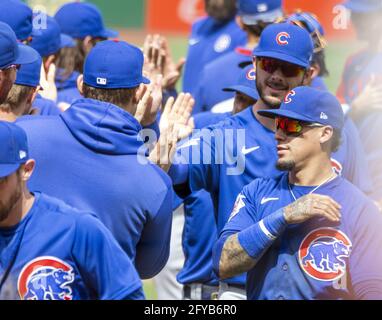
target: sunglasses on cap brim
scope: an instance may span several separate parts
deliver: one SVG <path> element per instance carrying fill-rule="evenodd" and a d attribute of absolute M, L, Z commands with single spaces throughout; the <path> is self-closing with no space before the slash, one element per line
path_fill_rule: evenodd
<path fill-rule="evenodd" d="M 302 131 L 304 127 L 323 127 L 323 125 L 318 123 L 313 123 L 289 118 L 281 117 L 277 117 L 275 118 L 276 130 L 282 130 L 285 134 L 289 135 L 294 134 L 301 134 Z"/>
<path fill-rule="evenodd" d="M 270 74 L 274 73 L 276 70 L 280 69 L 284 76 L 287 77 L 294 77 L 301 76 L 307 71 L 304 67 L 276 59 L 267 57 L 257 57 L 253 59 L 258 62 L 258 67 Z"/>

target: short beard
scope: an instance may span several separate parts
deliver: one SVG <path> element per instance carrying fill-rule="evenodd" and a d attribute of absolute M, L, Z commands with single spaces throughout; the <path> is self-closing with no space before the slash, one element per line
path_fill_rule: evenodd
<path fill-rule="evenodd" d="M 279 98 L 274 97 L 270 96 L 266 96 L 262 87 L 258 82 L 257 80 L 256 82 L 256 87 L 258 92 L 261 99 L 264 103 L 266 105 L 271 109 L 279 109 L 282 102 Z"/>
<path fill-rule="evenodd" d="M 278 169 L 280 171 L 285 171 L 289 172 L 293 170 L 294 169 L 296 164 L 295 163 L 293 160 L 286 161 L 280 160 L 278 160 L 276 164 L 276 169 Z"/>
<path fill-rule="evenodd" d="M 19 201 L 22 196 L 21 184 L 19 183 L 16 189 L 12 195 L 7 203 L 4 203 L 0 202 L 0 222 L 2 222 L 6 220 L 9 216 L 11 212 L 14 207 Z"/>

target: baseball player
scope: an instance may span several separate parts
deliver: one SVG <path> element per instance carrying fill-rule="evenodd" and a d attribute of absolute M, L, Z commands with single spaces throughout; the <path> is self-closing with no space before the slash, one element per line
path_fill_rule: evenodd
<path fill-rule="evenodd" d="M 234 18 L 236 13 L 236 0 L 205 0 L 205 7 L 208 17 L 200 19 L 193 24 L 189 42 L 188 52 L 185 66 L 183 82 L 183 92 L 188 92 L 195 96 L 197 88 L 197 85 L 200 80 L 201 73 L 205 65 L 219 57 L 233 50 L 240 45 L 246 44 L 246 35 L 237 25 Z"/>
<path fill-rule="evenodd" d="M 277 167 L 286 172 L 277 179 L 261 178 L 255 180 L 243 189 L 238 198 L 229 220 L 221 234 L 214 252 L 214 268 L 222 278 L 228 278 L 245 271 L 248 271 L 247 284 L 248 299 L 294 299 L 382 299 L 382 255 L 380 250 L 382 221 L 382 217 L 377 207 L 356 187 L 332 171 L 331 154 L 339 145 L 340 136 L 344 123 L 343 111 L 337 99 L 329 93 L 307 87 L 298 87 L 289 93 L 279 110 L 260 110 L 259 114 L 266 117 L 275 118 L 277 147 Z"/>
<path fill-rule="evenodd" d="M 69 204 L 83 210 L 94 212 L 110 230 L 126 253 L 134 261 L 141 278 L 151 278 L 161 270 L 168 260 L 171 225 L 173 192 L 170 179 L 155 165 L 147 164 L 143 142 L 138 135 L 142 128 L 139 122 L 134 118 L 141 95 L 140 84 L 146 84 L 150 81 L 142 76 L 143 56 L 141 50 L 125 42 L 113 41 L 98 42 L 85 61 L 83 80 L 80 85 L 84 98 L 78 100 L 65 112 L 56 117 L 23 117 L 17 122 L 28 134 L 31 155 L 37 160 L 36 171 L 30 182 L 31 188 L 45 192 L 50 195 L 60 197 Z M 143 97 L 146 104 L 153 91 L 150 86 Z"/>
<path fill-rule="evenodd" d="M 135 299 L 144 299 L 141 283 L 131 261 L 125 254 L 107 229 L 89 213 L 79 211 L 59 200 L 38 192 L 30 192 L 26 183 L 34 172 L 35 162 L 29 156 L 26 134 L 22 129 L 12 123 L 0 122 L 1 151 L 0 156 L 0 243 L 1 256 L 0 260 L 2 268 L 0 275 L 0 299 L 44 300 Z"/>
<path fill-rule="evenodd" d="M 70 104 L 76 100 L 82 98 L 77 88 L 77 79 L 79 75 L 83 73 L 83 65 L 87 55 L 97 42 L 111 38 L 116 38 L 119 32 L 105 28 L 101 13 L 95 5 L 90 3 L 76 1 L 64 4 L 57 12 L 54 17 L 61 29 L 61 32 L 74 38 L 77 44 L 73 56 L 75 65 L 66 65 L 66 70 L 59 70 L 56 80 L 58 91 L 58 99 L 57 103 L 65 103 Z"/>
<path fill-rule="evenodd" d="M 282 0 L 237 0 L 238 11 L 236 17 L 236 21 L 239 26 L 247 35 L 246 45 L 237 47 L 232 51 L 212 61 L 204 67 L 198 82 L 198 88 L 194 97 L 196 102 L 193 112 L 195 114 L 205 111 L 209 111 L 217 104 L 233 97 L 233 94 L 222 90 L 232 84 L 232 78 L 239 77 L 242 71 L 240 65 L 243 61 L 251 63 L 252 59 L 252 51 L 256 46 L 262 31 L 267 25 L 283 17 Z"/>
<path fill-rule="evenodd" d="M 20 65 L 31 63 L 38 59 L 38 53 L 34 50 L 18 42 L 15 34 L 8 24 L 0 22 L 0 104 L 4 103 L 10 90 L 11 90 L 13 84 L 16 79 L 17 70 Z"/>
<path fill-rule="evenodd" d="M 313 44 L 308 32 L 304 29 L 287 23 L 281 23 L 267 26 L 261 36 L 258 47 L 254 51 L 256 67 L 256 83 L 260 98 L 254 106 L 246 110 L 218 125 L 212 126 L 200 134 L 193 137 L 189 143 L 190 155 L 187 165 L 176 163 L 169 171 L 174 183 L 188 188 L 193 192 L 204 188 L 210 192 L 217 209 L 217 231 L 221 231 L 227 221 L 237 195 L 243 187 L 257 177 L 277 177 L 282 173 L 273 166 L 277 156 L 274 151 L 276 147 L 273 133 L 274 123 L 256 114 L 257 111 L 266 107 L 272 109 L 278 108 L 288 92 L 292 89 L 302 84 L 306 85 L 311 82 L 312 70 L 310 66 L 310 58 L 313 52 Z M 246 279 L 242 276 L 225 280 L 220 285 L 225 293 L 220 294 L 220 299 L 245 298 L 244 284 Z M 362 165 L 358 160 L 357 152 L 352 152 L 342 166 L 357 167 Z M 207 149 L 211 155 L 210 162 L 197 164 L 192 159 L 196 155 L 202 160 Z M 230 144 L 216 138 L 216 132 L 220 132 L 220 136 L 224 136 L 228 132 L 234 132 L 227 137 Z M 351 170 L 343 170 L 343 172 L 351 172 Z M 241 132 L 246 138 L 240 137 Z M 366 167 L 363 172 L 368 172 Z M 235 159 L 233 155 L 239 155 Z M 340 149 L 345 148 L 342 144 Z"/>

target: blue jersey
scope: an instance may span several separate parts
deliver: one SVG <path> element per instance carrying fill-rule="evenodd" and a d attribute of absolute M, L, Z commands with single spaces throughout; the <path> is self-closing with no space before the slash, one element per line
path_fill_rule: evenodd
<path fill-rule="evenodd" d="M 195 97 L 195 105 L 192 113 L 197 113 L 211 110 L 217 103 L 233 98 L 235 94 L 234 92 L 226 92 L 222 89 L 236 85 L 237 85 L 237 80 L 244 70 L 238 65 L 243 62 L 251 62 L 252 56 L 252 51 L 244 48 L 236 48 L 235 50 L 224 55 L 206 65 L 202 71 Z"/>
<path fill-rule="evenodd" d="M 39 111 L 39 115 L 44 116 L 49 116 L 58 115 L 62 112 L 60 110 L 54 102 L 50 100 L 44 98 L 39 95 L 38 94 L 33 104 L 33 107 L 38 109 Z"/>
<path fill-rule="evenodd" d="M 144 297 L 139 277 L 130 260 L 126 255 L 107 229 L 95 218 L 91 215 L 72 208 L 61 201 L 36 192 L 34 204 L 23 220 L 16 226 L 9 228 L 0 228 L 0 269 L 2 278 L 8 268 L 10 272 L 0 292 L 0 299 L 49 300 L 76 300 L 103 299 L 107 300 L 122 299 L 143 299 Z"/>
<path fill-rule="evenodd" d="M 190 157 L 195 153 L 201 154 L 201 160 L 206 147 L 212 150 L 212 162 L 204 164 L 189 164 L 188 169 L 188 179 L 191 191 L 205 189 L 210 192 L 217 212 L 217 231 L 221 231 L 227 221 L 238 194 L 243 187 L 259 177 L 278 177 L 281 173 L 274 167 L 277 161 L 276 144 L 273 131 L 267 129 L 254 116 L 253 109 L 250 107 L 240 113 L 214 126 L 209 127 L 205 135 L 217 129 L 228 134 L 232 129 L 234 139 L 233 143 L 218 142 L 213 138 L 206 139 L 203 135 L 193 137 L 188 144 L 191 150 Z M 346 178 L 364 188 L 364 192 L 370 192 L 370 180 L 366 163 L 362 158 L 362 151 L 357 143 L 353 144 L 357 137 L 350 135 L 355 132 L 348 127 L 352 125 L 351 121 L 346 121 L 343 142 L 338 151 L 334 154 L 332 159 L 333 167 Z M 215 163 L 216 156 L 226 152 L 237 156 L 236 163 L 233 158 L 218 159 Z M 239 167 L 244 164 L 243 173 L 236 175 L 227 174 L 235 167 Z M 240 142 L 237 138 L 239 130 L 244 130 L 245 139 Z M 244 283 L 244 276 L 239 279 L 228 280 L 229 283 Z M 180 153 L 185 146 L 180 146 Z M 178 171 L 174 171 L 175 176 Z"/>
<path fill-rule="evenodd" d="M 231 112 L 223 113 L 215 113 L 208 111 L 207 112 L 203 112 L 196 114 L 193 116 L 195 129 L 200 129 L 204 128 L 213 124 L 216 124 L 221 121 L 224 120 L 232 115 L 232 113 Z"/>
<path fill-rule="evenodd" d="M 337 178 L 319 188 L 315 193 L 330 196 L 342 206 L 341 212 L 342 216 L 340 223 L 331 222 L 323 218 L 312 219 L 302 224 L 290 225 L 274 242 L 257 263 L 255 267 L 248 272 L 247 283 L 247 293 L 248 299 L 323 299 L 327 300 L 334 299 L 371 298 L 370 291 L 376 290 L 378 295 L 382 293 L 382 252 L 380 248 L 382 241 L 381 231 L 382 225 L 382 217 L 377 207 L 361 192 L 357 188 L 341 177 Z M 225 227 L 221 235 L 222 240 L 261 221 L 265 217 L 288 205 L 294 201 L 288 186 L 288 174 L 286 173 L 278 179 L 258 179 L 245 187 L 240 195 L 240 206 L 233 212 L 230 220 Z M 313 191 L 313 187 L 290 186 L 297 199 Z M 372 297 L 382 299 L 380 295 Z"/>
<path fill-rule="evenodd" d="M 219 22 L 210 17 L 206 17 L 196 22 L 192 27 L 186 63 L 184 72 L 183 87 L 183 91 L 195 95 L 200 78 L 201 73 L 205 65 L 224 54 L 229 52 L 241 45 L 245 44 L 246 40 L 246 34 L 239 28 L 234 19 L 233 19 L 228 22 Z"/>
<path fill-rule="evenodd" d="M 141 278 L 151 278 L 163 268 L 168 258 L 172 216 L 172 201 L 173 195 L 171 182 L 168 176 L 158 167 L 147 162 L 144 156 L 146 150 L 138 136 L 141 126 L 132 115 L 114 105 L 90 99 L 82 99 L 76 101 L 67 111 L 56 117 L 26 117 L 19 119 L 18 123 L 27 133 L 31 157 L 37 160 L 35 172 L 29 184 L 31 190 L 40 190 L 52 196 L 59 197 L 69 204 L 82 210 L 94 212 L 112 233 L 126 253 L 134 261 Z"/>

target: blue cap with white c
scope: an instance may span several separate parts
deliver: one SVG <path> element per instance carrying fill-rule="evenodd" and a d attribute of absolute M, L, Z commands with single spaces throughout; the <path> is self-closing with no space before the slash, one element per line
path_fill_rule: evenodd
<path fill-rule="evenodd" d="M 273 110 L 258 110 L 259 115 L 271 118 L 279 117 L 283 117 L 313 123 L 318 123 L 323 125 L 330 126 L 339 131 L 343 130 L 344 122 L 344 114 L 341 105 L 336 97 L 327 91 L 319 90 L 306 86 L 302 86 L 294 89 L 288 93 L 284 101 L 281 105 L 279 109 Z"/>
<path fill-rule="evenodd" d="M 258 46 L 253 50 L 253 55 L 259 57 L 267 57 L 277 59 L 307 68 L 310 66 L 314 48 L 312 39 L 307 30 L 289 23 L 269 24 L 262 32 Z"/>

